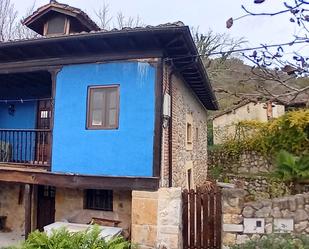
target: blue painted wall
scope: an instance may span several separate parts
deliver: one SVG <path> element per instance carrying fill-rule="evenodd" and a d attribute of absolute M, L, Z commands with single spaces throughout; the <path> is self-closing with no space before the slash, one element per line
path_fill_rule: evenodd
<path fill-rule="evenodd" d="M 104 64 L 90 64 L 66 66 L 58 73 L 56 84 L 55 109 L 53 139 L 52 172 L 69 172 L 82 174 L 122 176 L 152 176 L 153 154 L 153 144 L 155 109 L 155 68 L 147 63 L 131 62 L 117 62 Z M 120 103 L 119 130 L 86 130 L 86 122 L 87 90 L 90 85 L 108 85 L 111 84 L 120 84 Z"/>
<path fill-rule="evenodd" d="M 18 102 L 9 103 L 15 105 L 15 111 L 14 115 L 9 115 L 8 110 L 8 108 L 9 104 L 4 103 L 0 103 L 0 129 L 34 129 L 36 126 L 36 116 L 37 102 L 26 102 L 22 103 Z"/>
<path fill-rule="evenodd" d="M 18 102 L 9 102 L 15 106 L 15 111 L 14 115 L 9 115 L 8 110 L 9 104 L 4 103 L 0 103 L 0 129 L 36 129 L 37 102 L 26 102 L 22 103 Z M 12 134 L 8 137 L 7 135 L 6 139 L 11 139 L 5 141 L 12 145 L 12 159 L 16 160 L 20 160 L 22 157 L 22 160 L 33 160 L 35 151 L 35 138 L 32 139 L 32 141 L 26 139 L 25 135 L 23 133 L 22 144 L 23 146 L 22 155 L 19 145 L 21 137 L 16 137 L 14 142 Z M 28 151 L 26 155 L 25 150 L 26 147 Z M 17 134 L 14 135 L 17 136 Z"/>

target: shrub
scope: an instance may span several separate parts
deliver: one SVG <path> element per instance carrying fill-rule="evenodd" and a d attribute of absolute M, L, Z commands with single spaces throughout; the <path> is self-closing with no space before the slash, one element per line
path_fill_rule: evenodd
<path fill-rule="evenodd" d="M 237 159 L 244 151 L 256 151 L 273 160 L 279 151 L 284 150 L 298 156 L 309 154 L 309 109 L 301 110 L 288 112 L 280 117 L 264 123 L 256 121 L 243 121 L 237 124 L 234 135 L 230 135 L 226 138 L 224 143 L 216 148 L 215 150 L 224 151 L 227 156 Z"/>
<path fill-rule="evenodd" d="M 307 235 L 288 235 L 290 234 L 278 235 L 273 234 L 271 235 L 263 236 L 262 239 L 255 240 L 251 240 L 243 244 L 231 247 L 231 249 L 309 249 L 309 236 Z"/>
<path fill-rule="evenodd" d="M 30 234 L 28 238 L 25 242 L 21 247 L 11 248 L 9 249 L 128 249 L 132 247 L 129 242 L 125 241 L 122 237 L 118 237 L 107 242 L 106 242 L 100 238 L 100 229 L 96 225 L 93 229 L 83 232 L 72 233 L 64 228 L 58 230 L 54 230 L 50 236 L 43 232 L 36 231 Z"/>

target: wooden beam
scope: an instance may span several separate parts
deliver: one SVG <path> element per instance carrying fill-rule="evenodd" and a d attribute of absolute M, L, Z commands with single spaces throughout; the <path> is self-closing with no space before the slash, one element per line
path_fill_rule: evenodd
<path fill-rule="evenodd" d="M 163 101 L 163 63 L 162 59 L 160 59 L 157 64 L 156 69 L 156 76 L 155 97 L 155 125 L 154 138 L 153 151 L 154 155 L 153 160 L 153 175 L 154 177 L 158 177 L 160 176 L 161 168 L 161 159 L 162 129 Z"/>
<path fill-rule="evenodd" d="M 25 70 L 36 71 L 43 70 L 47 70 L 47 68 L 65 65 L 79 64 L 88 63 L 94 63 L 110 61 L 125 60 L 139 59 L 154 58 L 161 58 L 163 54 L 161 51 L 133 51 L 129 52 L 126 52 L 122 54 L 116 53 L 104 53 L 100 54 L 100 53 L 89 55 L 75 57 L 55 58 L 36 60 L 31 60 L 15 62 L 0 63 L 0 74 L 4 74 L 20 72 L 28 72 Z"/>
<path fill-rule="evenodd" d="M 32 204 L 32 185 L 26 184 L 25 187 L 24 203 L 25 211 L 25 238 L 27 239 L 29 234 L 31 233 L 31 222 Z"/>
<path fill-rule="evenodd" d="M 128 177 L 106 176 L 101 176 L 83 175 L 73 174 L 55 173 L 44 171 L 40 171 L 17 169 L 11 169 L 8 167 L 0 167 L 0 181 L 5 182 L 21 183 L 25 184 L 44 185 L 66 188 L 97 189 L 102 189 L 135 190 L 157 190 L 159 186 L 159 177 Z"/>

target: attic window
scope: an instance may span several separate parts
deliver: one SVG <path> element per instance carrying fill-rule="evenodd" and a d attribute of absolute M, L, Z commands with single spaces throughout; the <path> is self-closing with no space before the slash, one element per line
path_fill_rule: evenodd
<path fill-rule="evenodd" d="M 45 25 L 45 29 L 44 34 L 47 35 L 64 34 L 66 34 L 67 27 L 69 23 L 68 24 L 68 19 L 63 16 L 56 16 L 48 21 Z"/>

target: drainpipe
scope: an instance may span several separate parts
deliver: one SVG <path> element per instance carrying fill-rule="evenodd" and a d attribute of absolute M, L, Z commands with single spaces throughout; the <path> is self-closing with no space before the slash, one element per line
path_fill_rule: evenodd
<path fill-rule="evenodd" d="M 169 131 L 168 142 L 169 140 L 168 146 L 169 164 L 169 173 L 168 186 L 171 187 L 172 187 L 173 179 L 173 171 L 172 162 L 173 164 L 172 155 L 172 151 L 173 145 L 172 141 L 173 137 L 172 135 L 173 121 L 173 101 L 172 82 L 172 77 L 174 73 L 174 69 L 173 69 L 169 72 L 168 79 L 169 88 L 169 92 L 171 99 L 171 114 L 169 122 Z"/>

